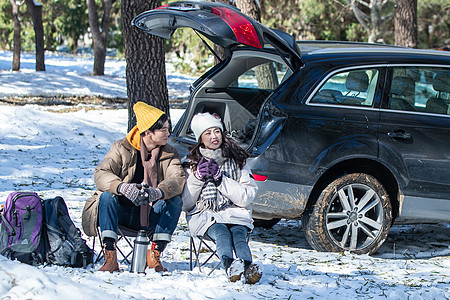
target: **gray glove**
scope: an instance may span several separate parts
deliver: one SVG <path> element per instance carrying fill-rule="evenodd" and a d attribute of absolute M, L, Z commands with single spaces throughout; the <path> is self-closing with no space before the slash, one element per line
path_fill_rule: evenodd
<path fill-rule="evenodd" d="M 146 200 L 149 202 L 154 202 L 164 197 L 162 191 L 158 188 L 149 187 L 148 185 L 144 183 L 144 184 L 141 185 L 142 187 L 140 191 L 140 196 L 141 196 L 148 199 Z"/>
<path fill-rule="evenodd" d="M 147 205 L 149 204 L 149 198 L 144 195 L 139 187 L 141 185 L 138 185 L 134 183 L 121 183 L 118 187 L 118 192 L 134 203 L 136 206 Z"/>

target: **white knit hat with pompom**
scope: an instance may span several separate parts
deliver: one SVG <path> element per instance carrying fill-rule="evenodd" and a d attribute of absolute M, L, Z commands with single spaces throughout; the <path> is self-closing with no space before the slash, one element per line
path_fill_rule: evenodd
<path fill-rule="evenodd" d="M 202 113 L 198 113 L 192 118 L 191 123 L 191 128 L 194 133 L 196 140 L 199 141 L 201 136 L 204 131 L 210 128 L 216 127 L 220 128 L 223 133 L 223 127 L 220 116 L 218 114 Z"/>

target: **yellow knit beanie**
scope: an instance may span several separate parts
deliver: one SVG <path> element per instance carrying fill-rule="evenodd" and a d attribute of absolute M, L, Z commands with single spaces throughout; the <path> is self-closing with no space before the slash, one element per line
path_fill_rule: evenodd
<path fill-rule="evenodd" d="M 133 107 L 136 116 L 139 133 L 143 133 L 156 123 L 160 117 L 165 113 L 159 109 L 149 105 L 143 102 L 137 102 Z"/>

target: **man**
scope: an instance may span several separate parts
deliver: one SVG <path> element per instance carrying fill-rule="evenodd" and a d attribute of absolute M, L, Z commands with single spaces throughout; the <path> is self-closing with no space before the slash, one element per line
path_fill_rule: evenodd
<path fill-rule="evenodd" d="M 170 241 L 177 224 L 181 212 L 182 204 L 181 195 L 185 181 L 185 175 L 177 151 L 172 147 L 166 144 L 170 134 L 168 116 L 160 110 L 142 102 L 137 102 L 133 108 L 136 115 L 137 125 L 121 140 L 115 142 L 101 163 L 95 169 L 94 176 L 97 192 L 86 202 L 83 212 L 82 221 L 83 229 L 88 236 L 95 236 L 98 225 L 101 231 L 105 250 L 105 264 L 98 270 L 111 272 L 119 270 L 115 245 L 118 239 L 117 230 L 119 224 L 132 229 L 144 229 L 150 231 L 154 230 L 151 247 L 147 254 L 147 267 L 152 268 L 157 272 L 168 271 L 161 264 L 160 255 Z"/>

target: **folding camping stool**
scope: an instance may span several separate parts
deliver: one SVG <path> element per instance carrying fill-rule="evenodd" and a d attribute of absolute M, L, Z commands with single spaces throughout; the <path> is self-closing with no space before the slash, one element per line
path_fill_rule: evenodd
<path fill-rule="evenodd" d="M 202 267 L 206 265 L 209 261 L 216 257 L 220 261 L 216 263 L 213 268 L 208 274 L 209 275 L 220 266 L 221 262 L 216 250 L 215 249 L 215 242 L 206 236 L 200 236 L 194 237 L 190 236 L 190 270 L 192 271 L 195 267 L 199 268 L 200 272 L 203 272 Z M 204 247 L 210 252 L 204 254 L 209 256 L 202 261 L 200 256 L 204 251 Z M 195 241 L 198 240 L 198 243 Z"/>
<path fill-rule="evenodd" d="M 209 275 L 213 272 L 220 266 L 221 262 L 219 257 L 215 248 L 215 242 L 206 235 L 202 236 L 190 237 L 190 270 L 192 271 L 195 266 L 199 268 L 200 272 L 203 272 L 202 267 L 206 265 L 208 262 L 214 258 L 217 258 L 219 261 L 214 265 L 212 269 L 208 274 Z M 208 257 L 202 261 L 200 257 L 202 253 L 206 256 Z M 248 243 L 251 231 L 249 231 L 246 238 Z M 203 245 L 209 251 L 201 250 Z M 198 240 L 198 243 L 195 241 Z"/>
<path fill-rule="evenodd" d="M 138 230 L 131 229 L 121 225 L 119 225 L 117 235 L 118 233 L 118 240 L 116 244 L 116 250 L 121 254 L 123 258 L 122 257 L 121 263 L 128 262 L 126 263 L 131 264 L 131 259 L 129 259 L 132 255 L 134 247 L 133 243 L 131 242 L 130 238 L 134 238 L 137 236 Z M 101 250 L 98 255 L 94 263 L 96 263 L 101 260 L 104 256 L 104 248 L 101 233 L 98 227 L 97 229 L 97 234 L 101 248 Z M 130 250 L 124 248 L 123 246 L 121 250 L 119 243 L 120 241 L 124 241 L 126 246 L 127 244 L 130 248 Z M 150 241 L 154 231 L 147 232 Z M 95 238 L 94 236 L 93 249 L 95 245 Z"/>

